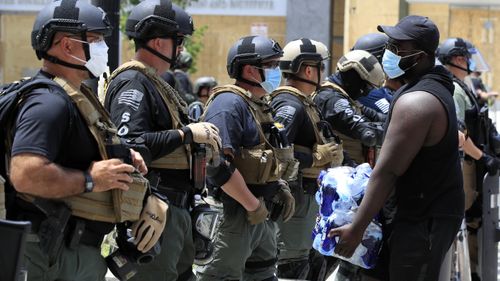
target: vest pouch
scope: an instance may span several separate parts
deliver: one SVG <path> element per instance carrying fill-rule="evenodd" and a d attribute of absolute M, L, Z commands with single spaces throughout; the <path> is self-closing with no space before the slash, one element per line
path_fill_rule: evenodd
<path fill-rule="evenodd" d="M 294 150 L 293 145 L 286 148 L 275 148 L 274 150 L 279 163 L 279 176 L 283 179 L 287 181 L 293 181 L 297 180 L 298 173 L 299 167 L 299 161 L 294 158 Z"/>
<path fill-rule="evenodd" d="M 277 167 L 274 158 L 274 152 L 270 149 L 255 148 L 251 149 L 242 149 L 240 155 L 233 160 L 235 165 L 242 175 L 247 185 L 248 184 L 264 184 L 270 181 L 272 181 L 271 177 L 272 173 Z"/>
<path fill-rule="evenodd" d="M 119 222 L 130 221 L 137 221 L 140 216 L 146 191 L 150 189 L 149 181 L 138 172 L 135 172 L 130 175 L 133 179 L 132 183 L 128 184 L 129 188 L 126 192 L 120 189 L 116 189 L 112 190 L 114 211 L 119 219 Z"/>
<path fill-rule="evenodd" d="M 189 160 L 189 156 L 186 148 L 183 144 L 172 152 L 160 158 L 155 160 L 151 163 L 150 167 L 154 168 L 167 169 L 185 170 L 190 169 Z"/>

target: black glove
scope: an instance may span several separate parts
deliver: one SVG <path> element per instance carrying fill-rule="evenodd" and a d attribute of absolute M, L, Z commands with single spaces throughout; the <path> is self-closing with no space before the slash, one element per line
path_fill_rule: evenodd
<path fill-rule="evenodd" d="M 487 171 L 490 175 L 495 175 L 499 169 L 500 167 L 500 160 L 497 158 L 487 154 L 483 152 L 483 155 L 479 160 L 484 164 Z"/>

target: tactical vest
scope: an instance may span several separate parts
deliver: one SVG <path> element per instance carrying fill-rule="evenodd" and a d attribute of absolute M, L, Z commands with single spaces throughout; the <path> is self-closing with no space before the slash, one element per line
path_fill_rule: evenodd
<path fill-rule="evenodd" d="M 114 189 L 104 192 L 98 192 L 84 193 L 77 195 L 68 197 L 63 199 L 71 208 L 74 216 L 80 217 L 91 220 L 114 223 L 138 220 L 142 209 L 144 196 L 149 187 L 148 181 L 138 173 L 132 173 L 133 183 L 128 184 L 129 190 L 125 191 L 118 189 Z M 82 86 L 81 90 L 76 90 L 69 85 L 64 79 L 56 78 L 53 80 L 60 85 L 70 97 L 78 109 L 81 115 L 97 143 L 100 154 L 103 160 L 109 159 L 106 147 L 107 144 L 120 144 L 120 140 L 116 135 L 116 129 L 111 121 L 108 114 L 99 102 L 96 96 L 89 90 Z"/>
<path fill-rule="evenodd" d="M 465 122 L 468 133 L 468 135 L 476 145 L 484 145 L 485 136 L 481 130 L 480 118 L 479 117 L 480 108 L 475 96 L 470 89 L 464 82 L 457 78 L 458 77 L 453 76 L 453 82 L 456 82 L 463 90 L 466 94 L 472 104 L 472 108 L 465 110 Z"/>
<path fill-rule="evenodd" d="M 211 95 L 206 104 L 207 109 L 213 100 L 220 94 L 229 92 L 241 97 L 246 103 L 256 123 L 260 142 L 258 145 L 248 148 L 240 147 L 240 153 L 236 155 L 233 162 L 235 166 L 242 175 L 247 185 L 248 184 L 260 185 L 275 181 L 281 178 L 284 171 L 283 164 L 293 160 L 293 146 L 286 148 L 276 148 L 271 145 L 266 136 L 262 128 L 262 124 L 272 124 L 274 121 L 271 113 L 263 111 L 270 106 L 267 103 L 252 96 L 252 94 L 239 86 L 233 85 L 224 85 L 226 86 L 215 87 L 212 91 Z"/>
<path fill-rule="evenodd" d="M 363 152 L 363 147 L 361 141 L 350 137 L 341 133 L 333 128 L 335 133 L 342 139 L 343 143 L 343 149 L 348 153 L 351 158 L 359 164 L 366 162 L 366 158 Z M 341 94 L 345 98 L 349 101 L 350 105 L 354 108 L 357 114 L 362 115 L 361 111 L 359 107 L 356 103 L 341 87 L 336 84 L 329 81 L 325 81 L 321 86 L 321 88 L 329 88 Z M 314 97 L 317 92 L 312 96 Z"/>
<path fill-rule="evenodd" d="M 112 81 L 116 76 L 125 71 L 130 70 L 138 71 L 146 76 L 154 85 L 161 97 L 170 114 L 172 122 L 172 129 L 179 129 L 184 126 L 182 123 L 179 113 L 180 110 L 187 115 L 187 106 L 180 96 L 176 94 L 174 89 L 158 75 L 156 74 L 156 70 L 147 66 L 141 62 L 134 60 L 132 60 L 122 65 L 112 73 L 108 81 Z M 170 169 L 185 170 L 190 169 L 190 164 L 191 154 L 189 145 L 182 145 L 170 153 L 160 158 L 153 161 L 150 166 L 151 168 Z"/>
<path fill-rule="evenodd" d="M 287 86 L 283 86 L 276 89 L 271 95 L 273 98 L 281 94 L 286 93 L 290 94 L 296 97 L 303 103 L 305 111 L 310 121 L 313 126 L 313 130 L 315 135 L 316 143 L 319 144 L 324 144 L 335 141 L 333 140 L 327 140 L 323 134 L 318 127 L 321 120 L 319 111 L 317 107 L 312 98 L 307 96 L 302 93 L 297 89 L 293 87 Z M 331 167 L 331 165 L 326 165 L 322 167 L 315 167 L 305 168 L 301 170 L 303 177 L 316 179 L 321 171 L 327 169 Z M 312 148 L 295 144 L 294 145 L 294 151 L 304 153 L 311 155 L 313 154 Z"/>

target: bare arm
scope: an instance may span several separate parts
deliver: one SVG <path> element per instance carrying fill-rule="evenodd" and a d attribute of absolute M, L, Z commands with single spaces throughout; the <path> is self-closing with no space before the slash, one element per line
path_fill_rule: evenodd
<path fill-rule="evenodd" d="M 20 192 L 46 198 L 62 198 L 82 193 L 84 190 L 84 183 L 85 181 L 83 171 L 79 170 L 62 167 L 39 155 L 28 153 L 22 153 L 13 157 L 11 161 L 10 179 L 16 190 Z M 121 160 L 115 159 L 93 162 L 89 168 L 89 173 L 93 179 L 94 183 L 94 192 L 101 192 L 117 188 L 127 190 L 128 188 L 127 183 L 132 182 L 132 178 L 126 173 L 134 172 L 134 167 L 123 163 Z"/>
<path fill-rule="evenodd" d="M 346 257 L 350 257 L 359 243 L 367 226 L 383 205 L 394 187 L 397 178 L 406 171 L 420 149 L 424 146 L 428 146 L 438 143 L 444 135 L 447 127 L 445 110 L 438 100 L 430 94 L 425 92 L 413 92 L 400 97 L 394 107 L 391 120 L 379 158 L 368 183 L 367 190 L 352 224 L 332 230 L 329 236 L 340 235 L 339 247 L 335 248 L 337 253 Z"/>

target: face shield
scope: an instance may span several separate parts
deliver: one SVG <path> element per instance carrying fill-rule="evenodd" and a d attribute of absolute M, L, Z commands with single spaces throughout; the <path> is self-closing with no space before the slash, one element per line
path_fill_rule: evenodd
<path fill-rule="evenodd" d="M 472 72 L 486 72 L 490 71 L 490 68 L 478 48 L 473 47 L 468 49 L 471 56 L 469 62 L 469 66 Z"/>

